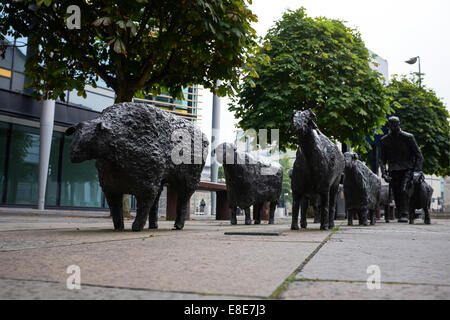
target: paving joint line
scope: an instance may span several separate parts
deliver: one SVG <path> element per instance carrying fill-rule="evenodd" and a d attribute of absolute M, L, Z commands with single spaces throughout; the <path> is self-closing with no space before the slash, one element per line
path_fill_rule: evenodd
<path fill-rule="evenodd" d="M 141 291 L 145 291 L 159 293 L 187 294 L 192 294 L 206 296 L 234 297 L 246 298 L 253 299 L 260 299 L 264 300 L 268 297 L 260 296 L 245 295 L 233 294 L 209 293 L 201 292 L 179 291 L 162 290 L 145 288 L 122 287 L 105 285 L 89 284 L 81 284 L 82 288 L 85 287 L 99 288 L 112 289 L 124 290 Z M 53 284 L 59 284 L 64 285 L 63 282 L 52 281 L 46 280 L 26 279 L 8 278 L 0 277 L 0 280 L 24 281 L 27 282 L 35 282 Z"/>
<path fill-rule="evenodd" d="M 339 226 L 338 226 L 334 228 L 333 229 L 330 233 L 319 245 L 300 265 L 300 266 L 295 269 L 294 272 L 289 275 L 283 282 L 269 297 L 269 299 L 280 299 L 280 295 L 287 289 L 289 284 L 295 280 L 295 277 L 307 264 L 319 251 L 331 238 L 339 229 Z"/>
<path fill-rule="evenodd" d="M 99 244 L 111 242 L 127 241 L 138 240 L 144 240 L 157 237 L 167 237 L 171 236 L 170 234 L 160 233 L 162 234 L 155 233 L 151 233 L 148 235 L 137 237 L 117 239 L 112 239 L 97 241 L 86 242 L 67 244 L 56 245 L 35 247 L 28 248 L 14 249 L 8 249 L 4 250 L 0 249 L 0 253 L 9 252 L 17 252 L 27 250 L 33 250 L 47 248 L 57 248 L 77 246 L 87 245 L 94 244 Z M 280 243 L 322 243 L 317 241 L 296 241 L 292 240 L 284 241 L 274 240 L 276 241 L 269 241 L 267 242 Z M 204 231 L 189 231 L 185 230 L 184 234 L 202 234 Z M 62 229 L 56 231 L 85 231 L 83 230 L 77 230 L 70 228 Z M 226 239 L 229 241 L 237 242 L 242 241 L 239 239 Z M 255 239 L 253 240 L 249 240 L 247 241 L 260 242 L 260 240 Z M 44 231 L 50 229 L 38 229 Z M 205 239 L 209 236 L 205 235 Z M 176 233 L 178 231 L 172 230 Z M 32 230 L 38 230 L 37 228 Z M 214 240 L 213 238 L 208 240 Z M 216 241 L 222 241 L 221 239 Z"/>
<path fill-rule="evenodd" d="M 100 241 L 86 242 L 69 244 L 59 245 L 30 248 L 26 248 L 9 250 L 0 250 L 0 253 L 9 252 L 15 252 L 27 250 L 46 249 L 53 248 L 68 247 L 85 245 L 94 244 L 98 244 L 111 242 L 126 241 L 137 240 L 141 240 L 139 239 L 145 240 L 148 238 L 152 238 L 157 237 L 157 235 L 153 235 L 152 237 L 149 236 L 145 237 L 132 238 L 124 239 L 113 239 Z"/>
<path fill-rule="evenodd" d="M 158 237 L 163 237 L 166 235 L 151 234 L 153 235 L 142 237 L 131 238 L 123 239 L 113 239 L 98 241 L 86 242 L 67 244 L 56 245 L 33 247 L 29 248 L 11 249 L 0 249 L 0 253 L 13 252 L 17 252 L 27 250 L 47 249 L 52 248 L 60 248 L 76 246 L 95 244 L 101 244 L 111 242 L 127 241 L 136 240 L 145 240 Z M 292 240 L 284 241 L 280 241 L 274 240 L 276 241 L 267 241 L 264 243 L 312 243 L 310 244 L 319 243 L 319 244 L 322 242 L 316 241 L 296 241 Z M 228 239 L 225 241 L 236 242 L 241 242 L 241 239 Z M 249 240 L 247 238 L 246 242 L 261 242 L 261 239 Z M 206 239 L 209 241 L 224 241 L 221 239 Z"/>
<path fill-rule="evenodd" d="M 301 278 L 297 279 L 290 280 L 292 281 L 290 282 L 328 282 L 347 283 L 367 283 L 367 281 L 361 280 L 344 280 L 322 279 L 316 279 Z M 450 285 L 446 284 L 424 283 L 399 282 L 391 281 L 379 281 L 383 284 L 396 285 L 410 285 L 419 286 L 424 285 L 429 286 L 446 287 L 450 287 Z"/>

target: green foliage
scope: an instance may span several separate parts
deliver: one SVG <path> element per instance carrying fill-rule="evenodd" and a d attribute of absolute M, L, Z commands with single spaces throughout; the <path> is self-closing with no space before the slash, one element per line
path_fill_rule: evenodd
<path fill-rule="evenodd" d="M 391 101 L 392 107 L 396 107 L 395 114 L 401 120 L 401 129 L 414 135 L 424 157 L 423 170 L 426 174 L 435 174 L 439 176 L 446 176 L 450 175 L 450 135 L 449 114 L 442 100 L 437 97 L 434 91 L 423 86 L 419 86 L 417 75 L 408 79 L 406 76 L 399 77 L 395 76 L 390 82 L 391 96 Z"/>
<path fill-rule="evenodd" d="M 247 73 L 255 74 L 251 58 L 257 51 L 256 34 L 249 24 L 256 21 L 256 17 L 247 7 L 245 0 L 115 0 L 62 0 L 18 1 L 11 0 L 0 3 L 0 34 L 29 37 L 28 44 L 39 49 L 32 58 L 27 61 L 27 74 L 31 80 L 30 86 L 36 88 L 35 97 L 63 98 L 66 90 L 77 89 L 80 95 L 86 96 L 84 89 L 86 84 L 94 85 L 99 76 L 117 93 L 117 101 L 129 101 L 135 93 L 144 91 L 153 93 L 168 92 L 175 97 L 181 97 L 182 87 L 191 84 L 199 84 L 214 90 L 221 96 L 237 90 L 239 79 Z M 71 14 L 65 12 L 70 5 L 77 5 L 81 11 L 81 29 L 69 30 L 66 23 Z M 37 4 L 37 11 L 30 10 L 30 4 Z M 219 88 L 215 85 L 217 80 L 223 81 Z"/>
<path fill-rule="evenodd" d="M 332 138 L 363 148 L 369 144 L 364 140 L 367 136 L 372 137 L 386 120 L 386 114 L 392 111 L 386 100 L 386 89 L 382 84 L 381 74 L 370 68 L 371 58 L 358 32 L 345 26 L 341 21 L 324 18 L 311 18 L 306 15 L 305 8 L 294 11 L 288 11 L 268 32 L 264 39 L 264 48 L 262 52 L 270 58 L 270 63 L 257 63 L 256 67 L 257 75 L 241 85 L 239 94 L 230 105 L 230 110 L 235 112 L 236 118 L 241 119 L 239 124 L 242 129 L 257 128 L 280 128 L 280 147 L 296 149 L 297 139 L 291 123 L 291 117 L 296 110 L 313 109 L 317 116 L 321 131 Z"/>
<path fill-rule="evenodd" d="M 224 167 L 223 166 L 219 166 L 218 169 L 218 180 L 223 179 L 225 179 Z"/>
<path fill-rule="evenodd" d="M 284 196 L 285 202 L 289 202 L 292 203 L 293 199 L 292 200 L 291 179 L 289 175 L 289 170 L 293 167 L 293 163 L 291 159 L 287 156 L 289 155 L 284 155 L 279 159 L 279 163 L 283 168 L 283 173 L 282 192 L 282 196 Z"/>

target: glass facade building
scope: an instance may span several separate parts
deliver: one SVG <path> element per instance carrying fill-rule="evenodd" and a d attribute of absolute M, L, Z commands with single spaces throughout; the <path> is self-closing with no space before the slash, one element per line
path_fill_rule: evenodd
<path fill-rule="evenodd" d="M 36 206 L 38 199 L 38 175 L 40 139 L 40 121 L 41 104 L 24 93 L 26 52 L 26 39 L 12 39 L 7 37 L 4 41 L 8 46 L 3 60 L 0 56 L 0 205 L 13 206 Z M 100 80 L 97 89 L 86 85 L 87 98 L 79 97 L 75 91 L 66 92 L 65 101 L 57 100 L 55 106 L 55 118 L 48 172 L 45 203 L 46 207 L 108 208 L 98 180 L 98 174 L 94 160 L 77 164 L 71 163 L 69 153 L 71 138 L 64 135 L 65 129 L 73 124 L 95 118 L 104 109 L 114 103 L 116 93 Z M 184 89 L 184 100 L 176 100 L 166 94 L 155 96 L 148 95 L 143 99 L 134 98 L 136 102 L 150 103 L 194 122 L 199 121 L 199 87 L 191 86 Z M 135 207 L 134 197 L 131 197 L 131 206 Z"/>
<path fill-rule="evenodd" d="M 37 203 L 38 195 L 38 175 L 40 134 L 39 128 L 20 124 L 0 121 L 0 205 L 11 205 L 32 206 Z M 88 161 L 77 164 L 71 163 L 69 156 L 71 137 L 66 137 L 62 131 L 54 131 L 53 135 L 49 165 L 46 195 L 46 207 L 75 207 L 98 208 L 105 207 L 104 198 L 99 183 L 94 161 Z"/>

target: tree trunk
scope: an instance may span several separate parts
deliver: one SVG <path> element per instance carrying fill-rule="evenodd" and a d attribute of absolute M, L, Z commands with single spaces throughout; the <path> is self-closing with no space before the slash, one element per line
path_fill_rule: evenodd
<path fill-rule="evenodd" d="M 115 103 L 127 102 L 131 102 L 133 97 L 134 97 L 134 91 L 130 90 L 127 90 L 127 88 L 119 88 L 119 90 L 116 90 L 116 96 Z M 128 194 L 124 194 L 122 200 L 123 217 L 126 218 L 130 218 L 131 216 L 130 210 L 131 211 L 130 205 L 129 196 Z"/>

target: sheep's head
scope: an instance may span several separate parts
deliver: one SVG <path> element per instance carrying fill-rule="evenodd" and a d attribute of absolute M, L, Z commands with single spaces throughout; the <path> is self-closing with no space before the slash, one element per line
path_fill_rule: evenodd
<path fill-rule="evenodd" d="M 345 162 L 345 167 L 348 168 L 352 168 L 355 166 L 357 159 L 358 161 L 358 156 L 356 153 L 352 152 L 347 152 L 344 154 Z"/>
<path fill-rule="evenodd" d="M 413 175 L 413 184 L 415 185 L 417 185 L 421 184 L 424 180 L 425 182 L 425 177 L 423 173 L 424 172 L 414 172 Z"/>
<path fill-rule="evenodd" d="M 102 143 L 105 139 L 102 136 L 109 133 L 110 129 L 105 122 L 96 119 L 91 121 L 81 122 L 76 125 L 69 128 L 65 131 L 65 135 L 73 137 L 71 145 L 70 156 L 72 162 L 79 163 L 84 161 L 98 158 L 102 149 Z"/>
<path fill-rule="evenodd" d="M 310 109 L 308 109 L 308 110 L 296 112 L 293 117 L 293 123 L 295 130 L 296 131 L 298 135 L 302 135 L 314 129 L 318 129 L 317 122 L 317 118 L 314 112 Z"/>

